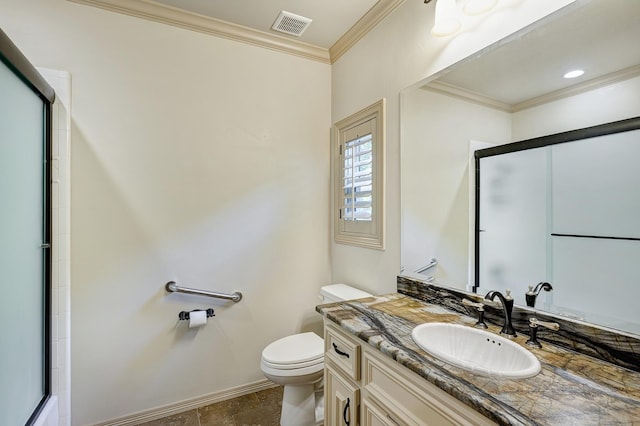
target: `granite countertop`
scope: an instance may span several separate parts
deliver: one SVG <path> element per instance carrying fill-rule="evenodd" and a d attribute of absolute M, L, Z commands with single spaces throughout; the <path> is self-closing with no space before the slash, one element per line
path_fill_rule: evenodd
<path fill-rule="evenodd" d="M 416 325 L 426 322 L 447 322 L 472 326 L 477 319 L 398 293 L 318 306 L 317 311 L 342 328 L 499 424 L 506 425 L 640 425 L 640 373 L 542 341 L 542 349 L 527 347 L 541 361 L 542 371 L 531 379 L 513 380 L 478 376 L 432 357 L 416 345 L 411 337 L 411 331 Z M 513 341 L 523 346 L 528 337 L 520 333 Z M 500 327 L 489 325 L 489 331 L 499 334 Z"/>

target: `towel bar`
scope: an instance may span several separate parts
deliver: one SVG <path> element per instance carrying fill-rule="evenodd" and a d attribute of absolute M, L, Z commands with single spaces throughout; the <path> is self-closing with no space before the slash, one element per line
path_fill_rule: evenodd
<path fill-rule="evenodd" d="M 429 269 L 434 267 L 438 265 L 438 262 L 436 258 L 432 258 L 429 263 L 415 270 L 415 272 L 420 273 L 422 273 Z"/>

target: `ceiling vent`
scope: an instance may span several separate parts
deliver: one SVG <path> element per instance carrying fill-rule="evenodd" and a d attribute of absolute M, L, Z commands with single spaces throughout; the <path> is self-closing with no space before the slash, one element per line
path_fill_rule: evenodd
<path fill-rule="evenodd" d="M 300 36 L 308 27 L 313 20 L 305 17 L 303 17 L 286 11 L 282 11 L 274 23 L 272 27 L 273 30 L 296 36 Z"/>

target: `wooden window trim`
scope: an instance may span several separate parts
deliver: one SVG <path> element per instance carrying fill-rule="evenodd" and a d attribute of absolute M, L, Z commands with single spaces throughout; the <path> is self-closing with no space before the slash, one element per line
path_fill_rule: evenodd
<path fill-rule="evenodd" d="M 333 179 L 333 215 L 334 239 L 336 243 L 381 250 L 385 250 L 385 125 L 385 100 L 384 98 L 371 105 L 334 124 L 332 135 Z M 344 222 L 341 216 L 341 210 L 343 193 L 342 188 L 343 182 L 341 175 L 343 167 L 340 148 L 344 134 L 350 130 L 375 118 L 373 146 L 373 175 L 372 182 L 373 186 L 372 223 L 368 230 L 360 229 L 353 230 L 345 229 Z"/>

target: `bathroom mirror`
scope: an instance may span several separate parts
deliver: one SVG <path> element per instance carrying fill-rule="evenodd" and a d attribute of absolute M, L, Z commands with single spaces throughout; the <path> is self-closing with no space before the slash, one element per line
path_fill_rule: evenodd
<path fill-rule="evenodd" d="M 401 165 L 402 275 L 435 282 L 441 285 L 479 293 L 508 286 L 518 304 L 523 305 L 528 287 L 544 280 L 531 277 L 506 279 L 502 282 L 476 282 L 475 249 L 475 150 L 604 124 L 640 116 L 640 49 L 636 48 L 640 35 L 640 2 L 623 0 L 579 0 L 537 23 L 422 82 L 416 84 L 401 93 Z M 536 308 L 639 334 L 640 330 L 618 317 L 614 303 L 601 303 L 602 293 L 583 287 L 566 296 L 542 291 L 536 302 Z M 569 273 L 577 274 L 572 265 L 584 268 L 582 272 L 607 281 L 615 264 L 606 265 L 578 256 L 570 259 L 557 259 L 554 264 Z M 586 74 L 571 80 L 562 78 L 562 74 L 576 66 L 583 68 Z M 624 288 L 625 297 L 635 300 L 640 294 L 640 288 L 631 284 Z M 586 312 L 584 302 L 596 307 L 597 312 Z M 509 249 L 498 245 L 492 251 L 501 252 Z M 506 276 L 494 270 L 496 280 Z M 574 168 L 571 160 L 566 167 L 570 172 Z M 614 194 L 620 188 L 610 187 L 609 193 Z M 523 229 L 536 227 L 531 221 Z M 604 209 L 597 214 L 609 213 Z"/>
<path fill-rule="evenodd" d="M 640 117 L 489 148 L 475 152 L 476 194 L 475 259 L 475 292 L 483 294 L 490 289 L 504 292 L 515 283 L 548 283 L 528 289 L 529 297 L 522 291 L 514 295 L 517 302 L 549 312 L 640 334 L 640 319 L 634 294 L 640 253 L 640 190 L 640 168 L 637 163 L 640 153 Z M 542 292 L 545 300 L 538 300 Z"/>

